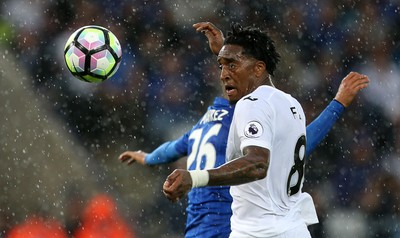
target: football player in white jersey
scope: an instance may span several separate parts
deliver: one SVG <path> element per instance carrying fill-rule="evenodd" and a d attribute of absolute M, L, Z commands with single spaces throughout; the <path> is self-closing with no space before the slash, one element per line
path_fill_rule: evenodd
<path fill-rule="evenodd" d="M 292 229 L 301 228 L 298 232 L 307 233 L 306 224 L 313 224 L 318 222 L 311 196 L 301 191 L 304 174 L 305 151 L 306 139 L 305 115 L 301 106 L 295 98 L 269 85 L 261 85 L 253 92 L 239 100 L 236 107 L 228 138 L 227 153 L 227 161 L 233 161 L 238 158 L 250 159 L 250 163 L 260 164 L 253 168 L 257 175 L 256 181 L 231 187 L 230 192 L 233 198 L 232 208 L 233 214 L 231 220 L 232 237 L 271 237 Z M 302 217 L 303 209 L 306 214 L 310 214 L 310 217 Z M 261 176 L 266 173 L 266 177 Z"/>
<path fill-rule="evenodd" d="M 315 210 L 311 196 L 302 192 L 302 187 L 304 176 L 306 120 L 302 107 L 293 97 L 275 88 L 271 82 L 279 57 L 273 42 L 266 33 L 254 28 L 244 28 L 235 23 L 225 39 L 224 44 L 217 58 L 221 68 L 221 80 L 225 87 L 226 94 L 231 103 L 237 103 L 228 139 L 227 157 L 228 163 L 214 169 L 189 171 L 178 169 L 169 175 L 163 186 L 163 192 L 170 201 L 176 201 L 185 196 L 192 187 L 214 186 L 221 185 L 232 185 L 231 192 L 233 199 L 231 225 L 232 232 L 230 237 L 311 237 L 306 226 L 318 222 Z"/>

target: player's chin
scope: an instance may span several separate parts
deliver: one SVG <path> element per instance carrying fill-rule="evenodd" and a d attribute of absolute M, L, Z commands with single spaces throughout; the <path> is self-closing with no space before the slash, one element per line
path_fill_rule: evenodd
<path fill-rule="evenodd" d="M 245 97 L 245 94 L 240 93 L 236 90 L 230 90 L 230 92 L 226 94 L 228 100 L 230 104 L 234 104 L 238 102 L 244 95 Z"/>
<path fill-rule="evenodd" d="M 237 97 L 233 96 L 228 96 L 228 100 L 231 105 L 232 105 L 236 104 L 239 99 Z"/>

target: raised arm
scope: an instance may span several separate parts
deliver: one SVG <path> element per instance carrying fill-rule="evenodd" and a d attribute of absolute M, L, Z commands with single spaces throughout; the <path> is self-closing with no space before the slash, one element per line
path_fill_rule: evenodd
<path fill-rule="evenodd" d="M 331 129 L 335 123 L 342 115 L 346 107 L 350 105 L 360 90 L 367 87 L 369 82 L 369 78 L 365 75 L 354 72 L 350 72 L 342 81 L 334 99 L 322 112 L 320 115 L 307 126 L 307 139 L 306 156 L 308 156 L 314 151 L 317 146 L 325 137 Z"/>
<path fill-rule="evenodd" d="M 365 88 L 369 85 L 369 80 L 368 76 L 354 72 L 350 72 L 342 81 L 336 94 L 335 99 L 336 100 L 341 103 L 344 107 L 348 107 L 352 102 L 360 90 Z"/>
<path fill-rule="evenodd" d="M 209 42 L 209 46 L 213 54 L 218 55 L 219 52 L 223 45 L 224 39 L 224 37 L 222 31 L 213 24 L 209 22 L 200 22 L 193 24 L 193 26 L 197 32 L 201 32 L 204 33 L 207 38 Z"/>

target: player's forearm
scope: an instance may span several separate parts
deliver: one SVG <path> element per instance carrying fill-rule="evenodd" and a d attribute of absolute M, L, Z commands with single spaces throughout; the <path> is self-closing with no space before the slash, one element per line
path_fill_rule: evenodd
<path fill-rule="evenodd" d="M 307 157 L 314 151 L 317 146 L 325 137 L 331 129 L 335 123 L 342 115 L 344 111 L 345 107 L 337 101 L 333 100 L 323 111 L 318 117 L 307 126 L 307 142 L 306 153 Z"/>
<path fill-rule="evenodd" d="M 227 185 L 237 185 L 246 183 L 262 179 L 266 176 L 268 168 L 268 164 L 267 156 L 260 154 L 255 155 L 253 154 L 248 154 L 243 157 L 233 160 L 215 169 L 208 170 L 209 174 L 209 179 L 208 186 Z"/>
<path fill-rule="evenodd" d="M 148 165 L 154 165 L 170 163 L 176 161 L 185 155 L 181 154 L 176 150 L 175 145 L 176 141 L 170 141 L 164 143 L 156 149 L 151 153 L 147 154 L 145 158 L 145 163 Z"/>

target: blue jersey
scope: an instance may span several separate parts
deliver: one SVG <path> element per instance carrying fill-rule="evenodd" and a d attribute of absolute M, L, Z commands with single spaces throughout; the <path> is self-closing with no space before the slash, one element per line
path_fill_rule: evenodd
<path fill-rule="evenodd" d="M 225 98 L 216 98 L 213 105 L 209 107 L 206 113 L 196 125 L 192 129 L 179 139 L 175 145 L 176 150 L 182 152 L 187 151 L 188 156 L 187 161 L 187 170 L 200 170 L 215 168 L 225 163 L 225 158 L 227 139 L 234 109 Z M 185 237 L 228 237 L 230 233 L 230 218 L 232 213 L 231 208 L 232 197 L 230 195 L 228 186 L 217 186 L 215 187 L 207 187 L 195 188 L 190 191 L 188 195 L 187 220 Z"/>
<path fill-rule="evenodd" d="M 151 165 L 167 163 L 173 162 L 184 156 L 188 156 L 187 166 L 188 170 L 201 169 L 208 169 L 217 167 L 225 163 L 227 138 L 233 114 L 234 108 L 225 98 L 216 98 L 213 105 L 209 107 L 206 113 L 198 123 L 189 131 L 177 140 L 166 142 L 145 157 L 146 164 Z M 206 238 L 217 237 L 229 237 L 230 231 L 231 204 L 232 200 L 228 186 L 209 187 L 193 188 L 188 195 L 187 220 L 185 235 L 186 238 L 193 237 L 202 237 Z M 338 102 L 333 100 L 329 105 L 307 128 L 306 138 L 307 140 L 306 155 L 309 155 L 326 135 L 343 112 L 345 108 Z"/>

